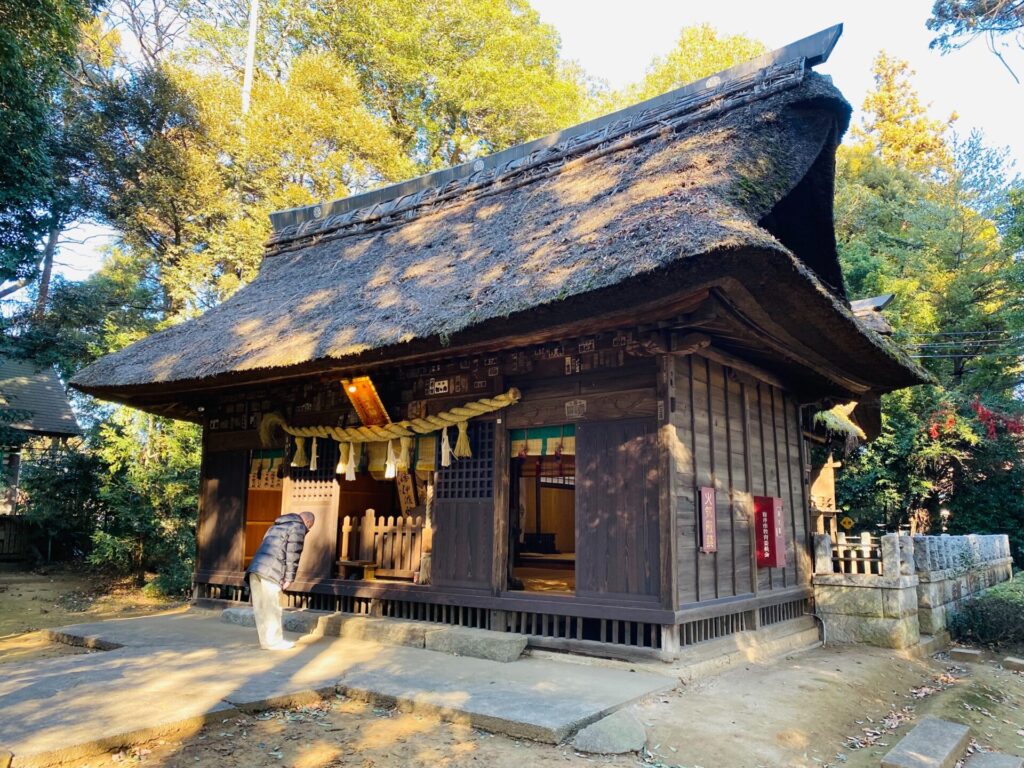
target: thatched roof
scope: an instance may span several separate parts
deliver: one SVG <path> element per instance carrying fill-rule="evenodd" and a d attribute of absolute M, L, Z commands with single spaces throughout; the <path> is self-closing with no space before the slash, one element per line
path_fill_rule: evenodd
<path fill-rule="evenodd" d="M 595 316 L 703 287 L 744 295 L 747 316 L 760 316 L 790 343 L 858 372 L 865 384 L 882 391 L 919 382 L 915 367 L 886 341 L 857 324 L 844 298 L 831 221 L 834 149 L 848 122 L 850 107 L 827 79 L 806 71 L 800 60 L 773 66 L 706 90 L 683 89 L 678 98 L 661 97 L 654 103 L 506 164 L 437 186 L 422 182 L 417 192 L 363 206 L 281 227 L 271 238 L 258 277 L 223 304 L 194 319 L 148 337 L 85 368 L 71 383 L 80 389 L 113 399 L 132 400 L 135 396 L 328 369 L 357 369 L 418 355 L 448 353 L 580 317 Z"/>
<path fill-rule="evenodd" d="M 8 358 L 0 358 L 0 405 L 28 414 L 9 426 L 33 434 L 58 437 L 80 435 L 81 431 L 72 410 L 63 386 L 55 370 L 49 366 L 39 367 L 30 362 Z"/>

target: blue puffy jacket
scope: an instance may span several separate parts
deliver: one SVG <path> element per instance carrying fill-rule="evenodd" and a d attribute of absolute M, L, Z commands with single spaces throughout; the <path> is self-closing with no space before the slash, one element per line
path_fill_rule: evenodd
<path fill-rule="evenodd" d="M 246 572 L 247 574 L 254 573 L 279 585 L 292 582 L 295 578 L 306 535 L 308 530 L 299 514 L 290 513 L 278 517 L 265 535 Z"/>

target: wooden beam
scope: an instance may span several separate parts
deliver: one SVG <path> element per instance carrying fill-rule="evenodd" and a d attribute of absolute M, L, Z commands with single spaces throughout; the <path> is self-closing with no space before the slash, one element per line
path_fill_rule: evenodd
<path fill-rule="evenodd" d="M 732 354 L 725 352 L 712 346 L 708 346 L 699 351 L 700 355 L 730 368 L 737 372 L 745 374 L 759 381 L 786 390 L 786 386 L 777 376 Z"/>
<path fill-rule="evenodd" d="M 670 343 L 670 351 L 672 355 L 679 356 L 685 356 L 709 348 L 711 344 L 711 339 L 707 334 L 692 332 L 683 334 L 672 333 Z"/>
<path fill-rule="evenodd" d="M 113 393 L 106 387 L 78 387 L 82 391 L 110 401 L 148 408 L 154 402 L 166 402 L 168 394 L 206 393 L 217 390 L 237 388 L 257 383 L 263 385 L 306 378 L 321 374 L 337 377 L 371 372 L 379 369 L 500 351 L 506 351 L 578 337 L 620 330 L 695 310 L 710 297 L 710 288 L 691 293 L 637 304 L 625 310 L 548 325 L 531 332 L 517 334 L 505 333 L 480 341 L 462 341 L 456 336 L 448 346 L 440 346 L 437 341 L 410 342 L 395 346 L 400 348 L 431 347 L 417 352 L 393 354 L 395 347 L 384 347 L 354 356 L 345 365 L 322 360 L 307 362 L 283 368 L 224 373 L 199 381 L 195 379 L 115 388 Z M 501 327 L 511 328 L 512 324 L 502 317 Z M 146 398 L 156 398 L 148 403 Z"/>

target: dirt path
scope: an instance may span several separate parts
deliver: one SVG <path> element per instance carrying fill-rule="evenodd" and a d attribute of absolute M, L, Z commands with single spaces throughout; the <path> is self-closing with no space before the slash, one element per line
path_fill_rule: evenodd
<path fill-rule="evenodd" d="M 55 568 L 40 572 L 0 572 L 0 663 L 84 652 L 69 646 L 51 643 L 38 630 L 75 623 L 113 618 L 121 618 L 174 609 L 182 606 L 182 602 L 150 597 L 125 581 L 111 581 L 100 576 L 68 568 Z"/>
<path fill-rule="evenodd" d="M 986 664 L 960 668 L 943 659 L 910 660 L 879 649 L 845 647 L 823 649 L 733 671 L 651 698 L 633 708 L 650 734 L 647 754 L 607 757 L 577 755 L 570 747 L 543 745 L 483 733 L 462 724 L 440 722 L 434 717 L 379 708 L 337 696 L 318 706 L 230 718 L 182 741 L 168 740 L 74 764 L 78 768 L 140 763 L 167 768 L 272 766 L 276 768 L 379 768 L 390 766 L 521 768 L 550 765 L 667 766 L 714 768 L 765 768 L 812 767 L 877 768 L 880 758 L 924 713 L 968 723 L 981 744 L 1024 755 L 1024 677 Z"/>

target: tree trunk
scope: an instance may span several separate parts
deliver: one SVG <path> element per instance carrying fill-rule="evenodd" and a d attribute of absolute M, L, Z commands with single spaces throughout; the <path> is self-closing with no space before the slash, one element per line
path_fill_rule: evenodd
<path fill-rule="evenodd" d="M 45 247 L 35 311 L 35 317 L 39 320 L 44 314 L 47 306 L 54 258 L 58 239 L 60 234 L 60 228 L 53 223 L 49 230 Z"/>

